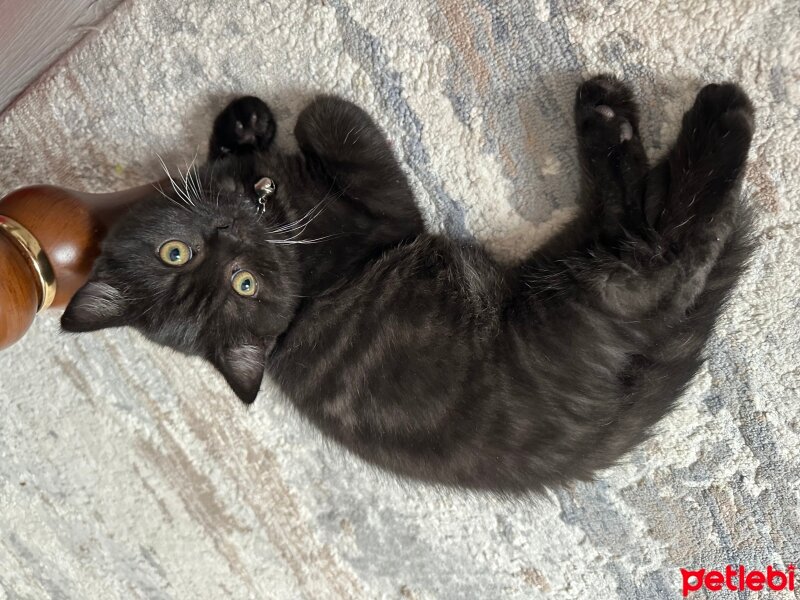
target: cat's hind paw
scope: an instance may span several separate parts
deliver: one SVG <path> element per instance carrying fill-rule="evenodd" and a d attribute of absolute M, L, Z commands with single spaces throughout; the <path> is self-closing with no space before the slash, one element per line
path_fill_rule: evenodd
<path fill-rule="evenodd" d="M 693 106 L 685 117 L 683 131 L 689 140 L 695 153 L 718 154 L 725 151 L 732 152 L 740 148 L 746 151 L 752 137 L 754 128 L 754 109 L 747 95 L 738 85 L 731 83 L 705 85 L 699 92 Z"/>
<path fill-rule="evenodd" d="M 633 92 L 624 84 L 611 75 L 598 75 L 584 82 L 577 90 L 575 102 L 575 119 L 578 136 L 583 141 L 593 146 L 607 147 L 614 146 L 633 140 L 638 134 L 639 115 Z"/>

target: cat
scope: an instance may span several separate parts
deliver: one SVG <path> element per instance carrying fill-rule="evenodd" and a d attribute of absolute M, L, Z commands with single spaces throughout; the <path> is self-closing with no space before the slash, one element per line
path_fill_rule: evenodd
<path fill-rule="evenodd" d="M 130 325 L 158 344 L 209 360 L 246 404 L 254 402 L 265 372 L 317 428 L 367 461 L 407 477 L 443 485 L 507 493 L 541 492 L 573 480 L 589 480 L 647 437 L 655 423 L 670 411 L 702 363 L 703 348 L 753 249 L 750 211 L 739 198 L 742 174 L 754 128 L 754 108 L 741 88 L 731 83 L 705 85 L 684 117 L 676 143 L 651 169 L 639 135 L 639 111 L 630 87 L 610 75 L 585 80 L 576 91 L 574 113 L 580 163 L 580 218 L 549 243 L 512 266 L 500 264 L 478 244 L 427 232 L 408 182 L 386 136 L 360 107 L 334 96 L 319 96 L 300 113 L 294 132 L 300 152 L 279 152 L 273 143 L 276 126 L 267 104 L 252 96 L 232 101 L 215 120 L 206 165 L 134 206 L 107 236 L 88 283 L 77 292 L 62 315 L 62 329 L 75 333 Z"/>

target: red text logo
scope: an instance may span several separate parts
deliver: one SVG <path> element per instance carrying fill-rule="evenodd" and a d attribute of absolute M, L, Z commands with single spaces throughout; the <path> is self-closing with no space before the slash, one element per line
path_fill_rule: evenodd
<path fill-rule="evenodd" d="M 753 570 L 748 571 L 741 564 L 737 568 L 731 565 L 726 566 L 725 571 L 700 569 L 696 570 L 680 569 L 683 583 L 682 593 L 685 598 L 691 593 L 704 588 L 710 591 L 719 591 L 724 589 L 732 591 L 740 591 L 744 590 L 759 591 L 766 589 L 776 591 L 787 589 L 791 591 L 795 590 L 795 565 L 789 564 L 784 571 L 767 566 L 766 571 Z"/>

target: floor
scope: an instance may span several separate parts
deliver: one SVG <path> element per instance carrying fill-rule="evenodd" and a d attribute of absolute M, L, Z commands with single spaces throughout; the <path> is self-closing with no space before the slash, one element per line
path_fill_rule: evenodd
<path fill-rule="evenodd" d="M 0 115 L 18 97 L 24 94 L 25 89 L 67 53 L 90 32 L 96 31 L 106 16 L 120 4 L 121 0 L 74 0 L 56 5 L 59 10 L 54 10 L 54 2 L 50 0 L 0 0 L 0 15 L 4 15 L 0 23 L 0 83 Z"/>

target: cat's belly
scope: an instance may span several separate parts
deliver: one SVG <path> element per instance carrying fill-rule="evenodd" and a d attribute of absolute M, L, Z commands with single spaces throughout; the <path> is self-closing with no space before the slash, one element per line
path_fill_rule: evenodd
<path fill-rule="evenodd" d="M 405 472 L 405 462 L 447 461 L 445 447 L 457 443 L 457 438 L 475 439 L 475 424 L 492 396 L 498 317 L 482 290 L 470 290 L 465 282 L 462 265 L 445 260 L 428 241 L 385 258 L 341 291 L 308 301 L 271 356 L 268 372 L 294 404 L 326 433 L 371 461 Z"/>
<path fill-rule="evenodd" d="M 454 322 L 458 318 L 439 315 L 436 307 L 418 301 L 413 307 L 400 308 L 401 299 L 389 297 L 382 299 L 374 295 L 356 304 L 322 301 L 299 317 L 300 321 L 273 355 L 270 370 L 272 376 L 294 402 L 306 413 L 321 424 L 346 429 L 379 429 L 386 432 L 399 431 L 430 430 L 447 417 L 467 385 L 473 388 L 480 381 L 487 348 L 476 342 L 475 337 Z"/>

